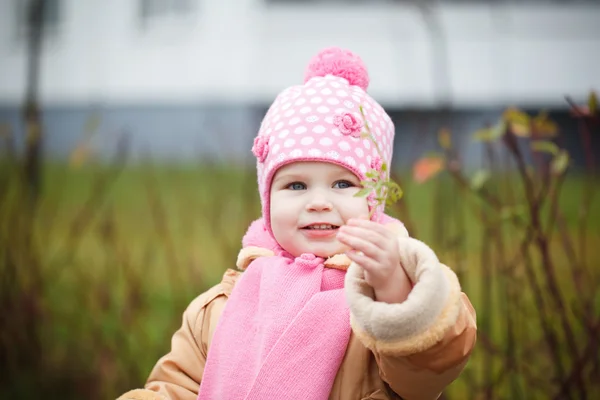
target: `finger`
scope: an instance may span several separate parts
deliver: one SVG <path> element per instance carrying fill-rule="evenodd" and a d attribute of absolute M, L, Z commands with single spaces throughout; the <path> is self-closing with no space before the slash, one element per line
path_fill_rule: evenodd
<path fill-rule="evenodd" d="M 380 258 L 381 254 L 381 249 L 374 244 L 369 241 L 359 237 L 340 232 L 337 236 L 338 240 L 344 244 L 355 250 L 363 252 L 367 256 L 376 259 Z"/>
<path fill-rule="evenodd" d="M 383 225 L 374 221 L 354 218 L 347 221 L 347 226 L 353 226 L 360 227 L 373 230 L 386 237 L 393 236 L 393 233 L 387 228 Z"/>
<path fill-rule="evenodd" d="M 367 271 L 372 272 L 377 271 L 379 263 L 375 260 L 365 255 L 354 251 L 350 251 L 346 253 L 349 259 L 354 262 L 360 266 Z"/>
<path fill-rule="evenodd" d="M 385 249 L 387 246 L 386 242 L 387 242 L 386 238 L 378 232 L 366 228 L 351 226 L 340 226 L 340 232 L 358 238 L 368 241 L 374 244 L 381 249 Z"/>

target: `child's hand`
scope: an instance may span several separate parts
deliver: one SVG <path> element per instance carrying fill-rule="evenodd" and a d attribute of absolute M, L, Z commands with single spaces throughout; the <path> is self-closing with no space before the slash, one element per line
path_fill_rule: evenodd
<path fill-rule="evenodd" d="M 374 289 L 376 300 L 389 303 L 401 303 L 407 298 L 412 286 L 410 281 L 400 262 L 400 257 L 398 247 L 398 239 L 396 235 L 382 225 L 365 219 L 350 219 L 347 224 L 341 227 L 337 237 L 340 242 L 353 249 L 347 253 L 348 257 L 362 267 L 365 271 L 365 280 Z"/>

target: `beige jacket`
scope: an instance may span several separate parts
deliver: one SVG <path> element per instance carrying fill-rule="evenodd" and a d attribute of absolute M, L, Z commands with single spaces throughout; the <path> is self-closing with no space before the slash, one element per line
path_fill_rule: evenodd
<path fill-rule="evenodd" d="M 352 333 L 345 356 L 334 383 L 329 399 L 334 400 L 399 399 L 410 400 L 430 400 L 438 398 L 442 391 L 457 378 L 465 366 L 476 341 L 476 319 L 475 311 L 466 295 L 462 293 L 456 275 L 447 267 L 440 263 L 434 253 L 423 243 L 408 237 L 405 232 L 399 232 L 402 263 L 414 285 L 409 298 L 402 304 L 389 304 L 373 301 L 373 292 L 363 279 L 363 270 L 343 256 L 334 256 L 325 264 L 333 268 L 345 268 L 350 263 L 346 276 L 345 289 L 351 312 Z M 196 298 L 184 312 L 182 325 L 172 338 L 171 351 L 160 359 L 151 372 L 144 389 L 136 389 L 122 395 L 118 400 L 149 399 L 175 399 L 196 400 L 208 352 L 217 322 L 241 272 L 227 270 L 221 282 Z M 266 249 L 246 248 L 239 254 L 238 267 L 245 267 L 255 258 L 271 254 Z"/>

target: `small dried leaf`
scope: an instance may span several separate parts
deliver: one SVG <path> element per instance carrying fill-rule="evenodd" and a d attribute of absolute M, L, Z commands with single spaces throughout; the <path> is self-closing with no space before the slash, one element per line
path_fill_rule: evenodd
<path fill-rule="evenodd" d="M 502 121 L 492 127 L 488 128 L 484 128 L 479 130 L 474 133 L 473 138 L 475 141 L 491 142 L 496 140 L 503 136 L 505 131 L 506 125 L 504 121 Z"/>
<path fill-rule="evenodd" d="M 488 179 L 489 181 L 490 175 L 489 171 L 485 170 L 480 170 L 476 171 L 471 180 L 471 188 L 476 191 L 482 188 L 485 183 L 486 183 Z"/>
<path fill-rule="evenodd" d="M 444 169 L 445 165 L 445 161 L 443 158 L 436 156 L 431 156 L 422 158 L 416 162 L 413 168 L 413 179 L 418 183 L 423 183 L 436 175 Z"/>
<path fill-rule="evenodd" d="M 446 150 L 450 149 L 452 145 L 451 140 L 451 135 L 449 130 L 445 128 L 441 129 L 438 135 L 438 141 L 441 147 Z"/>
<path fill-rule="evenodd" d="M 547 112 L 543 111 L 534 117 L 532 123 L 537 137 L 555 137 L 558 133 L 558 125 L 553 121 L 548 118 Z"/>
<path fill-rule="evenodd" d="M 563 174 L 567 167 L 568 167 L 570 158 L 568 152 L 562 149 L 553 159 L 551 165 L 551 169 L 554 174 Z"/>
<path fill-rule="evenodd" d="M 531 147 L 533 151 L 544 152 L 549 153 L 555 156 L 559 153 L 560 150 L 558 146 L 554 143 L 550 141 L 538 140 L 531 142 Z"/>
<path fill-rule="evenodd" d="M 503 119 L 507 122 L 512 123 L 516 123 L 516 124 L 528 126 L 530 123 L 530 119 L 529 115 L 522 111 L 514 107 L 510 107 L 504 111 L 503 115 Z"/>

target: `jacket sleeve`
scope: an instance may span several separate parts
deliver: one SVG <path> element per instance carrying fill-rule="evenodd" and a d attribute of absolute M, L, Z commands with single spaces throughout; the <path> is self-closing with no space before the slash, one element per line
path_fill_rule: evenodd
<path fill-rule="evenodd" d="M 476 341 L 476 313 L 467 296 L 462 291 L 455 273 L 449 268 L 439 262 L 435 254 L 427 245 L 413 238 L 401 237 L 399 241 L 402 264 L 413 283 L 413 289 L 404 303 L 390 304 L 375 301 L 373 289 L 365 282 L 363 269 L 355 263 L 351 265 L 346 276 L 346 293 L 351 312 L 351 322 L 353 331 L 363 344 L 373 352 L 379 368 L 381 378 L 404 400 L 436 400 L 446 387 L 460 375 L 466 364 Z"/>
<path fill-rule="evenodd" d="M 124 394 L 117 400 L 163 400 L 167 399 L 196 400 L 205 366 L 207 352 L 216 326 L 217 318 L 221 313 L 238 275 L 236 271 L 228 270 L 225 274 L 221 283 L 213 287 L 193 300 L 184 313 L 181 327 L 175 333 L 171 339 L 171 351 L 158 360 L 151 372 L 144 389 L 135 389 Z"/>

